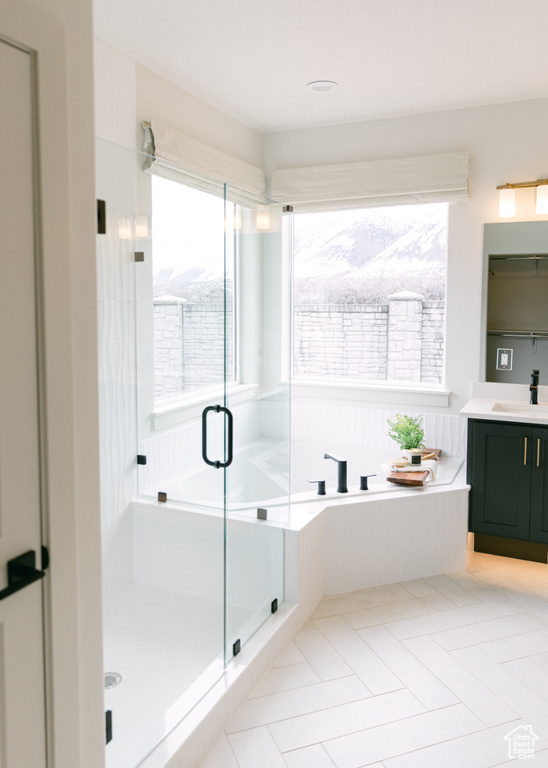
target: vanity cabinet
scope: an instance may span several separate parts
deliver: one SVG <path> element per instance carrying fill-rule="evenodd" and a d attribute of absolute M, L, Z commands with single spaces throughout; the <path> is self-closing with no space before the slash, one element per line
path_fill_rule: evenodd
<path fill-rule="evenodd" d="M 548 426 L 483 420 L 468 419 L 468 461 L 467 465 L 468 481 L 471 486 L 469 509 L 469 530 L 476 533 L 542 543 L 548 543 Z"/>

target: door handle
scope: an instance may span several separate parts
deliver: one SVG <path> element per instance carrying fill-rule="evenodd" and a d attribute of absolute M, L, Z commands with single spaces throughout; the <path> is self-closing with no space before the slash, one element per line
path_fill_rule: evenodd
<path fill-rule="evenodd" d="M 527 443 L 528 439 L 526 436 L 524 439 L 524 459 L 523 464 L 526 465 L 527 461 Z"/>
<path fill-rule="evenodd" d="M 228 408 L 218 405 L 206 407 L 202 414 L 202 458 L 207 464 L 216 468 L 222 468 L 227 467 L 232 463 L 233 457 L 233 416 L 231 412 Z M 207 455 L 207 415 L 210 411 L 223 412 L 227 418 L 227 458 L 225 462 L 217 460 L 210 460 Z"/>
<path fill-rule="evenodd" d="M 31 550 L 7 562 L 8 580 L 8 587 L 0 591 L 0 601 L 42 578 L 46 575 L 45 570 L 37 570 L 35 566 L 36 556 L 34 550 Z M 44 554 L 48 551 L 42 548 L 42 555 L 44 563 Z"/>
<path fill-rule="evenodd" d="M 539 437 L 537 440 L 537 461 L 536 466 L 539 467 L 540 465 L 540 445 L 541 441 Z"/>

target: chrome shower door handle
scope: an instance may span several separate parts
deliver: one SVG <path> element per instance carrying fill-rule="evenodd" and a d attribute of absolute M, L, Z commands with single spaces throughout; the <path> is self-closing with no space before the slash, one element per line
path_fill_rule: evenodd
<path fill-rule="evenodd" d="M 206 407 L 202 414 L 202 457 L 205 463 L 216 468 L 224 468 L 229 466 L 233 460 L 233 416 L 231 412 L 228 408 L 218 405 Z M 225 461 L 215 460 L 210 460 L 207 455 L 207 416 L 210 411 L 220 412 L 224 413 L 227 420 L 227 456 Z"/>

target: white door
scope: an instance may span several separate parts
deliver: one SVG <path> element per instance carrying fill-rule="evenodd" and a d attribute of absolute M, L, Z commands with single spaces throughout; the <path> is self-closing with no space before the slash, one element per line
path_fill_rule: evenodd
<path fill-rule="evenodd" d="M 30 54 L 0 40 L 0 599 L 0 752 L 0 768 L 43 768 L 46 764 L 42 578 L 9 595 L 5 591 L 8 586 L 7 562 L 31 550 L 36 553 L 36 568 L 41 569 L 41 516 L 39 398 L 37 353 L 36 257 L 34 195 L 33 98 L 33 62 Z"/>

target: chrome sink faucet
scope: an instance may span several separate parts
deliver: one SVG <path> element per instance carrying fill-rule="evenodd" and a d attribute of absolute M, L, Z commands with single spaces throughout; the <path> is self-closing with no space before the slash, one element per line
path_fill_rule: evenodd
<path fill-rule="evenodd" d="M 529 390 L 530 390 L 530 397 L 529 404 L 538 404 L 538 394 L 539 374 L 539 370 L 534 370 L 532 371 Z"/>
<path fill-rule="evenodd" d="M 324 455 L 324 459 L 331 459 L 338 463 L 338 482 L 337 493 L 348 493 L 347 480 L 347 460 L 335 455 L 330 455 L 326 453 Z"/>

